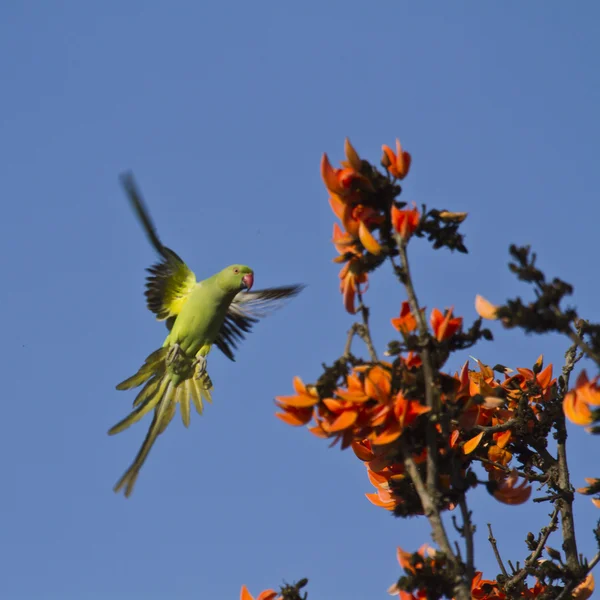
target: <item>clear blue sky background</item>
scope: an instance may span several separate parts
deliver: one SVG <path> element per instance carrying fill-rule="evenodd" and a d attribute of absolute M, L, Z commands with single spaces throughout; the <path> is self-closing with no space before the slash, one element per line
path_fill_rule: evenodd
<path fill-rule="evenodd" d="M 3 343 L 1 348 L 3 424 L 0 440 L 2 491 L 0 495 L 0 597 L 14 599 L 231 599 L 245 582 L 253 592 L 307 575 L 311 599 L 346 600 L 382 599 L 399 574 L 395 548 L 415 549 L 429 538 L 420 521 L 402 522 L 368 503 L 363 494 L 372 491 L 361 462 L 303 431 L 287 427 L 274 417 L 273 396 L 290 393 L 292 376 L 317 377 L 321 363 L 339 356 L 352 318 L 343 311 L 330 239 L 333 219 L 319 174 L 321 152 L 339 161 L 347 134 L 363 156 L 378 161 L 381 144 L 400 138 L 415 160 L 403 198 L 468 213 L 467 256 L 433 251 L 421 240 L 410 248 L 420 297 L 426 306 L 452 306 L 470 322 L 476 292 L 498 301 L 526 290 L 506 270 L 508 243 L 532 243 L 543 268 L 576 284 L 576 303 L 586 317 L 598 320 L 597 169 L 600 137 L 599 4 L 591 2 L 414 3 L 396 2 L 46 2 L 3 2 L 0 11 L 0 168 Z M 128 411 L 134 395 L 114 390 L 162 340 L 166 330 L 145 310 L 142 272 L 155 258 L 117 183 L 119 172 L 134 169 L 165 243 L 177 249 L 201 278 L 235 261 L 254 266 L 257 287 L 304 281 L 310 287 L 284 310 L 260 324 L 232 364 L 216 351 L 208 360 L 215 385 L 214 404 L 185 431 L 178 417 L 156 445 L 129 501 L 110 488 L 139 449 L 148 421 L 110 439 L 105 432 Z M 547 505 L 502 506 L 483 491 L 473 494 L 472 507 L 478 524 L 477 563 L 490 578 L 498 572 L 485 537 L 485 522 L 493 521 L 503 554 L 523 560 L 525 531 L 547 522 Z M 540 353 L 560 366 L 567 343 L 554 337 L 530 338 L 494 327 L 498 339 L 471 352 L 486 362 L 530 367 Z M 376 342 L 381 351 L 393 334 L 389 321 L 405 298 L 386 270 L 379 272 L 368 291 Z M 570 454 L 575 486 L 597 473 L 598 442 L 572 427 Z M 590 529 L 598 514 L 588 499 L 577 498 L 579 549 L 590 556 L 595 551 Z M 456 368 L 467 356 L 455 356 L 449 367 Z"/>

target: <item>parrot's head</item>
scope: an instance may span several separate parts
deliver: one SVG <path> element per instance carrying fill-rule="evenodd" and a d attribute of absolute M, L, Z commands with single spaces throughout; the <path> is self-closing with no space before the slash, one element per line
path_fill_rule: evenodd
<path fill-rule="evenodd" d="M 247 266 L 238 264 L 234 265 L 231 265 L 223 270 L 219 275 L 219 283 L 224 290 L 232 292 L 238 292 L 243 289 L 249 290 L 252 289 L 254 277 L 252 269 Z"/>

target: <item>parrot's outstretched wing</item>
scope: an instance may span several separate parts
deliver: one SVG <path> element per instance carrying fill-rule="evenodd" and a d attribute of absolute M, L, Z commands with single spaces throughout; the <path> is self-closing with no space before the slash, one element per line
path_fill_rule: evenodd
<path fill-rule="evenodd" d="M 147 306 L 150 311 L 156 314 L 158 320 L 169 319 L 168 326 L 172 326 L 174 319 L 179 313 L 196 283 L 196 276 L 180 257 L 173 251 L 162 244 L 148 210 L 137 187 L 132 173 L 128 172 L 121 174 L 120 180 L 136 214 L 142 224 L 151 244 L 163 259 L 146 270 L 151 274 L 147 278 L 145 295 L 147 299 Z"/>
<path fill-rule="evenodd" d="M 244 339 L 246 334 L 252 331 L 252 326 L 258 321 L 283 305 L 285 301 L 297 295 L 306 286 L 299 284 L 246 292 L 240 292 L 234 299 L 229 308 L 218 336 L 214 343 L 230 360 L 234 361 L 234 351 L 240 341 Z"/>

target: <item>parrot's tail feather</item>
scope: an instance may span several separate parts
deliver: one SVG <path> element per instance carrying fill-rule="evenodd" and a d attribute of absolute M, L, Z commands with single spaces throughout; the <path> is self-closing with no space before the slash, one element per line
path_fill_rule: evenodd
<path fill-rule="evenodd" d="M 110 436 L 122 431 L 138 421 L 153 409 L 154 415 L 151 426 L 137 455 L 128 469 L 114 487 L 115 493 L 124 488 L 125 496 L 129 497 L 132 492 L 140 470 L 159 434 L 163 433 L 175 415 L 177 403 L 180 405 L 183 424 L 188 428 L 190 421 L 190 398 L 199 414 L 203 413 L 203 401 L 212 402 L 211 393 L 213 386 L 208 373 L 204 372 L 198 380 L 194 375 L 194 361 L 190 359 L 188 364 L 184 361 L 176 370 L 167 364 L 168 347 L 153 352 L 134 376 L 119 384 L 118 389 L 127 389 L 144 384 L 134 400 L 132 412 L 108 431 Z"/>
<path fill-rule="evenodd" d="M 156 406 L 163 397 L 166 385 L 170 380 L 165 376 L 161 381 L 155 393 L 151 395 L 148 394 L 144 401 L 138 406 L 126 417 L 110 429 L 108 433 L 109 435 L 113 435 L 122 431 L 141 419 L 146 414 Z"/>
<path fill-rule="evenodd" d="M 139 451 L 131 465 L 114 487 L 113 490 L 118 493 L 125 485 L 125 496 L 129 497 L 132 492 L 140 470 L 146 459 L 157 437 L 169 423 L 173 415 L 174 411 L 170 410 L 171 406 L 175 406 L 174 400 L 174 386 L 168 377 L 164 377 L 156 397 L 161 401 L 155 412 L 153 420 L 150 428 Z"/>
<path fill-rule="evenodd" d="M 190 397 L 192 396 L 192 392 L 191 388 L 193 384 L 190 383 L 190 379 L 186 379 L 180 386 L 179 389 L 181 392 L 179 399 L 180 409 L 183 424 L 186 428 L 189 427 L 190 421 Z"/>
<path fill-rule="evenodd" d="M 198 379 L 192 378 L 188 380 L 191 393 L 192 400 L 197 411 L 200 416 L 203 412 L 203 406 L 201 390 L 201 385 Z"/>
<path fill-rule="evenodd" d="M 138 406 L 155 393 L 160 384 L 161 380 L 159 377 L 154 377 L 147 382 L 142 389 L 138 394 L 135 399 L 133 403 L 134 408 Z"/>
<path fill-rule="evenodd" d="M 146 382 L 155 374 L 156 374 L 157 368 L 161 363 L 164 364 L 164 359 L 168 352 L 168 348 L 160 348 L 152 353 L 146 358 L 144 363 L 137 372 L 132 376 L 117 385 L 115 389 L 124 390 L 134 388 Z"/>

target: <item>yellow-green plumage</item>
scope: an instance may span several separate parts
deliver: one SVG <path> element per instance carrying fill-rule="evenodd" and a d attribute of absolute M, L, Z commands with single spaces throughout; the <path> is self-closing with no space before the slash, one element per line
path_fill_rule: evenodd
<path fill-rule="evenodd" d="M 169 332 L 162 346 L 150 354 L 136 373 L 116 386 L 118 390 L 126 390 L 142 386 L 133 403 L 133 411 L 108 431 L 110 435 L 121 432 L 153 411 L 153 420 L 140 449 L 133 462 L 114 487 L 115 493 L 124 487 L 125 496 L 131 495 L 140 470 L 158 435 L 165 431 L 175 414 L 179 403 L 183 425 L 189 427 L 192 402 L 198 414 L 203 414 L 203 400 L 211 402 L 212 383 L 206 369 L 206 357 L 214 344 L 232 361 L 238 343 L 257 321 L 282 301 L 299 293 L 301 285 L 285 286 L 250 292 L 253 282 L 253 271 L 245 265 L 231 265 L 207 279 L 197 282 L 195 275 L 177 254 L 162 244 L 131 175 L 121 177 L 128 197 L 152 244 L 163 260 L 149 268 L 146 293 L 147 307 L 161 320 L 165 320 Z"/>
<path fill-rule="evenodd" d="M 200 414 L 203 410 L 203 399 L 211 401 L 212 384 L 206 371 L 198 372 L 196 364 L 198 357 L 206 357 L 219 333 L 227 314 L 229 306 L 244 285 L 243 278 L 252 274 L 251 268 L 241 265 L 232 265 L 210 278 L 195 285 L 186 301 L 180 304 L 181 308 L 161 349 L 154 352 L 148 357 L 137 373 L 118 385 L 116 389 L 128 389 L 145 384 L 134 401 L 134 410 L 125 418 L 109 430 L 110 435 L 118 433 L 140 420 L 151 410 L 155 410 L 155 417 L 141 449 L 130 467 L 113 489 L 118 492 L 124 486 L 126 497 L 131 494 L 140 469 L 155 440 L 166 428 L 172 419 L 179 403 L 183 423 L 187 427 L 190 421 L 190 399 Z M 177 354 L 169 361 L 169 354 L 175 350 Z"/>

